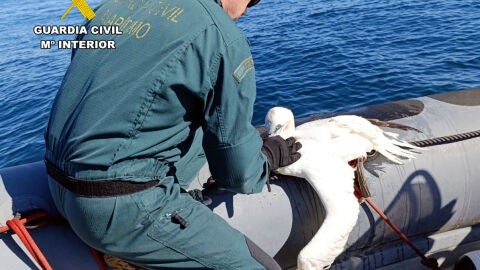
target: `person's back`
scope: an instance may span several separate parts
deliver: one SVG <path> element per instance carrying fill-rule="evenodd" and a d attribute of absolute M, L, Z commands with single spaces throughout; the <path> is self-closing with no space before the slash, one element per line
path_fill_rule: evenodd
<path fill-rule="evenodd" d="M 294 140 L 284 140 L 278 137 L 263 141 L 251 123 L 256 92 L 254 66 L 247 39 L 231 19 L 245 13 L 249 0 L 222 0 L 228 7 L 221 7 L 218 0 L 175 0 L 167 1 L 121 0 L 107 0 L 96 9 L 96 17 L 87 23 L 87 28 L 96 25 L 117 25 L 124 34 L 115 36 L 87 34 L 76 37 L 80 40 L 115 40 L 115 49 L 77 49 L 72 52 L 72 60 L 53 105 L 46 133 L 46 162 L 52 196 L 59 211 L 68 221 L 74 231 L 84 242 L 105 253 L 113 255 L 137 265 L 153 269 L 176 268 L 255 269 L 279 269 L 275 261 L 207 207 L 194 199 L 185 190 L 202 165 L 208 160 L 210 170 L 218 186 L 235 192 L 248 193 L 260 192 L 267 181 L 269 170 L 288 165 L 301 158 Z"/>
<path fill-rule="evenodd" d="M 118 25 L 123 35 L 80 35 L 79 40 L 115 39 L 115 49 L 76 49 L 73 53 L 72 62 L 54 104 L 46 137 L 47 157 L 70 174 L 84 179 L 126 177 L 131 176 L 139 181 L 138 175 L 118 175 L 111 166 L 132 166 L 126 163 L 134 162 L 138 168 L 136 173 L 160 166 L 157 162 L 176 162 L 186 149 L 190 148 L 192 134 L 203 122 L 203 114 L 215 82 L 217 70 L 212 70 L 229 43 L 247 42 L 243 34 L 218 4 L 211 0 L 159 2 L 157 1 L 109 1 L 102 3 L 96 11 L 97 17 L 87 23 L 87 27 L 94 25 Z M 97 176 L 81 172 L 86 167 L 94 166 L 102 170 L 109 168 L 110 174 Z M 143 165 L 139 164 L 139 159 L 152 158 Z"/>

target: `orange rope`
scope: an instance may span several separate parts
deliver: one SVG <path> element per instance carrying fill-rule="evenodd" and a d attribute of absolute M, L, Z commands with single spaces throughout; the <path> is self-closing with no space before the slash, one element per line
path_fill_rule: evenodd
<path fill-rule="evenodd" d="M 48 216 L 47 215 L 47 213 L 43 211 L 38 211 L 33 213 L 27 217 L 18 220 L 20 221 L 22 225 L 37 219 Z M 0 233 L 2 233 L 6 232 L 10 230 L 9 226 L 3 226 L 1 227 L 0 228 Z"/>
<path fill-rule="evenodd" d="M 14 218 L 6 222 L 7 226 L 0 228 L 1 233 L 11 230 L 18 235 L 18 236 L 27 249 L 43 270 L 52 270 L 52 268 L 43 254 L 38 247 L 33 239 L 30 235 L 25 227 L 26 223 L 39 218 L 43 217 L 47 215 L 45 212 L 41 211 L 42 212 L 37 212 L 26 218 L 20 219 L 18 218 Z"/>
<path fill-rule="evenodd" d="M 365 200 L 369 206 L 373 208 L 382 219 L 392 228 L 394 232 L 398 234 L 403 241 L 419 256 L 420 256 L 422 260 L 422 264 L 432 269 L 440 269 L 437 260 L 434 258 L 428 258 L 410 241 L 406 235 L 402 233 L 398 227 L 391 221 L 381 209 L 377 207 L 377 206 L 370 197 L 363 197 L 359 188 L 358 185 L 354 184 L 354 195 L 360 200 Z"/>
<path fill-rule="evenodd" d="M 33 257 L 43 270 L 52 270 L 52 268 L 45 257 L 36 244 L 34 240 L 30 235 L 25 227 L 27 223 L 43 217 L 47 217 L 47 213 L 43 211 L 37 211 L 22 219 L 16 218 L 7 221 L 5 226 L 0 227 L 0 234 L 12 230 L 19 238 Z M 100 270 L 107 270 L 105 262 L 96 249 L 91 248 L 91 250 Z"/>
<path fill-rule="evenodd" d="M 100 253 L 100 252 L 93 248 L 90 248 L 93 255 L 100 269 L 101 270 L 107 270 L 107 267 L 105 262 Z"/>
<path fill-rule="evenodd" d="M 402 233 L 398 227 L 391 221 L 381 209 L 377 207 L 377 206 L 369 196 L 370 195 L 364 195 L 359 185 L 361 179 L 357 179 L 354 182 L 354 195 L 360 203 L 366 201 L 370 207 L 374 209 L 381 218 L 392 228 L 394 232 L 398 234 L 403 241 L 419 256 L 420 256 L 424 265 L 435 270 L 440 269 L 437 260 L 434 258 L 428 258 L 410 241 L 406 235 Z M 364 169 L 358 164 L 366 161 L 366 157 L 364 157 L 353 160 L 349 161 L 348 164 L 358 172 Z M 359 173 L 355 175 L 358 177 L 363 178 L 363 173 Z"/>

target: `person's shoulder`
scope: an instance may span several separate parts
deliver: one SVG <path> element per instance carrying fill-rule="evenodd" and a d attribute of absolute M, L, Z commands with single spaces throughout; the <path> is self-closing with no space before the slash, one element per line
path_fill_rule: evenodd
<path fill-rule="evenodd" d="M 233 42 L 239 39 L 245 39 L 245 35 L 243 32 L 229 16 L 222 8 L 220 5 L 213 0 L 195 0 L 198 4 L 202 6 L 208 17 L 211 22 L 211 26 L 216 29 L 220 33 L 223 38 L 225 43 L 228 44 Z"/>

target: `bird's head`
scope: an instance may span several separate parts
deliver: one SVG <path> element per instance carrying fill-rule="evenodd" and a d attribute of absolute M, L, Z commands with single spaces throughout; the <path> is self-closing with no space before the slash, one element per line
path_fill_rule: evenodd
<path fill-rule="evenodd" d="M 291 110 L 283 107 L 272 107 L 267 113 L 265 120 L 265 126 L 268 136 L 274 136 L 279 135 L 283 138 L 286 139 L 294 135 L 295 127 L 294 116 Z"/>

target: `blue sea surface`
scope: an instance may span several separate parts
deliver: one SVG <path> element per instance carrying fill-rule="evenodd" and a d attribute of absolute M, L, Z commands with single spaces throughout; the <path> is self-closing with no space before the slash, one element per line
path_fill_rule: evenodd
<path fill-rule="evenodd" d="M 378 103 L 404 99 L 480 86 L 480 2 L 476 0 L 374 0 L 366 1 L 354 0 L 304 1 L 282 0 L 264 0 L 255 7 L 248 10 L 248 14 L 237 22 L 246 33 L 251 43 L 257 78 L 257 97 L 253 121 L 254 125 L 261 125 L 265 114 L 270 107 L 279 105 L 291 108 L 298 118 L 315 113 L 328 113 Z M 61 22 L 60 17 L 70 4 L 71 0 L 24 0 L 20 1 L 2 0 L 0 7 L 0 168 L 41 160 L 44 152 L 43 134 L 51 104 L 70 61 L 70 50 L 40 49 L 40 39 L 73 39 L 75 36 L 38 36 L 33 33 L 34 25 L 80 25 L 84 19 L 76 8 Z M 94 8 L 101 0 L 86 0 Z"/>

